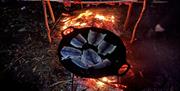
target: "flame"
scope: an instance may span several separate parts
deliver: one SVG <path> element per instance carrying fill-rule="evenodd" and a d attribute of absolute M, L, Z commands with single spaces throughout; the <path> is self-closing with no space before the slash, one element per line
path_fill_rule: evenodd
<path fill-rule="evenodd" d="M 83 17 L 87 17 L 93 14 L 91 11 L 87 10 L 85 12 L 78 15 L 77 18 L 77 19 Z"/>
<path fill-rule="evenodd" d="M 109 79 L 107 77 L 103 77 L 102 79 L 101 77 L 102 83 L 101 81 L 97 81 L 96 84 L 98 87 L 104 87 L 106 84 L 102 82 L 109 82 Z"/>
<path fill-rule="evenodd" d="M 103 77 L 99 79 L 102 81 L 96 81 L 96 85 L 99 87 L 103 87 L 107 84 L 105 84 L 106 83 L 110 83 L 114 82 L 114 78 L 113 80 L 108 78 L 109 77 Z M 103 82 L 104 82 L 106 82 L 104 83 Z"/>
<path fill-rule="evenodd" d="M 109 79 L 107 77 L 103 77 L 102 80 L 102 81 L 109 82 Z"/>
<path fill-rule="evenodd" d="M 64 30 L 68 28 L 69 27 L 77 27 L 75 28 L 80 27 L 85 27 L 87 25 L 86 22 L 79 22 L 81 20 L 82 21 L 82 19 L 89 19 L 87 18 L 93 14 L 91 11 L 87 10 L 85 12 L 80 14 L 76 17 L 72 17 L 71 15 L 71 19 L 69 16 L 67 19 L 67 17 L 61 20 L 61 22 L 65 22 L 64 23 L 61 30 Z"/>
<path fill-rule="evenodd" d="M 122 84 L 118 82 L 117 77 L 118 76 L 106 76 L 108 77 L 97 78 L 99 79 L 87 78 L 77 78 L 76 81 L 77 83 L 75 84 L 79 84 L 83 87 L 91 88 L 91 91 L 100 91 L 98 90 L 103 91 L 111 91 L 113 89 L 116 91 L 124 91 L 125 88 L 127 88 L 127 86 Z"/>
<path fill-rule="evenodd" d="M 102 15 L 96 14 L 95 17 L 96 18 L 103 21 L 108 21 L 114 23 L 116 21 L 114 19 L 116 18 L 113 16 L 108 16 L 106 17 Z"/>
<path fill-rule="evenodd" d="M 97 86 L 99 87 L 107 85 L 107 84 L 104 83 L 108 83 L 109 84 L 117 82 L 117 77 L 113 76 L 108 76 L 110 77 L 106 77 L 98 78 L 100 79 L 96 81 Z"/>
<path fill-rule="evenodd" d="M 115 20 L 115 16 L 112 14 L 107 14 L 104 10 L 104 13 L 100 12 L 102 11 L 91 10 L 87 10 L 83 12 L 82 12 L 77 15 L 72 16 L 68 16 L 64 17 L 61 21 L 62 24 L 60 25 L 62 25 L 60 31 L 63 31 L 70 27 L 78 28 L 91 27 L 95 27 L 109 29 L 111 30 L 116 21 Z"/>
<path fill-rule="evenodd" d="M 96 13 L 95 18 L 96 18 L 100 20 L 108 20 L 104 17 L 106 16 L 104 16 L 97 14 Z"/>
<path fill-rule="evenodd" d="M 97 87 L 104 87 L 106 85 L 102 82 L 98 81 L 96 83 Z"/>

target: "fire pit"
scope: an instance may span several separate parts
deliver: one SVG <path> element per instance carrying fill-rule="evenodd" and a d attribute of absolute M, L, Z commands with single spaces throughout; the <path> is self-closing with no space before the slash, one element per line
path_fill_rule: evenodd
<path fill-rule="evenodd" d="M 80 85 L 83 85 L 90 88 L 94 88 L 94 86 L 98 86 L 98 88 L 90 91 L 99 91 L 105 84 L 112 87 L 119 88 L 118 91 L 123 91 L 122 89 L 126 88 L 127 86 L 120 84 L 119 77 L 126 74 L 130 68 L 130 65 L 126 61 L 126 49 L 122 41 L 118 35 L 120 31 L 116 26 L 119 26 L 117 21 L 121 15 L 116 16 L 112 13 L 107 13 L 109 14 L 103 13 L 108 12 L 107 10 L 102 12 L 91 10 L 86 10 L 76 15 L 72 15 L 63 13 L 62 16 L 66 16 L 59 18 L 56 22 L 53 13 L 50 2 L 51 1 L 47 0 L 47 1 L 43 0 L 44 13 L 45 17 L 45 22 L 47 30 L 49 42 L 51 43 L 54 36 L 60 38 L 60 43 L 58 49 L 58 54 L 60 61 L 65 68 L 77 76 L 72 77 L 72 84 L 72 88 L 74 87 L 73 84 L 76 83 Z M 81 4 L 81 8 L 83 8 L 83 4 L 109 4 L 113 5 L 117 4 L 121 5 L 122 3 L 129 6 L 126 18 L 122 30 L 126 30 L 132 8 L 132 3 L 137 1 L 135 0 L 119 0 L 115 1 L 83 1 L 75 2 L 71 1 L 69 2 L 64 2 L 69 8 L 71 3 L 77 4 Z M 52 21 L 55 25 L 59 24 L 59 28 L 55 32 L 50 29 L 48 23 L 46 7 L 46 3 L 48 5 Z M 131 39 L 131 43 L 134 41 L 135 33 L 138 25 L 141 19 L 146 6 L 146 0 L 144 0 L 142 10 L 137 22 L 135 24 Z M 81 89 L 76 88 L 77 91 Z M 83 78 L 78 79 L 82 76 Z M 110 78 L 107 76 L 112 76 Z M 109 91 L 108 89 L 104 91 Z M 74 91 L 74 89 L 71 90 Z M 69 0 L 64 0 L 67 1 Z"/>
<path fill-rule="evenodd" d="M 118 20 L 123 16 L 117 16 L 117 13 L 115 15 L 115 13 L 117 9 L 104 9 L 98 8 L 95 9 L 91 8 L 93 9 L 88 9 L 76 11 L 74 11 L 72 15 L 66 14 L 63 13 L 64 18 L 63 16 L 59 22 L 56 31 L 55 35 L 57 36 L 61 35 L 60 37 L 62 38 L 59 45 L 58 52 L 59 58 L 64 67 L 74 74 L 75 74 L 75 77 L 71 77 L 74 82 L 71 84 L 80 84 L 77 86 L 71 86 L 74 88 L 78 91 L 78 86 L 82 85 L 91 89 L 93 88 L 93 91 L 98 89 L 102 87 L 104 87 L 104 89 L 111 88 L 115 88 L 122 89 L 126 88 L 126 86 L 121 84 L 119 80 L 119 77 L 125 75 L 128 70 L 130 69 L 130 65 L 126 62 L 126 49 L 122 41 L 119 36 L 118 31 L 120 32 L 118 24 Z M 108 11 L 108 14 L 104 13 L 104 12 Z M 78 78 L 81 77 L 83 78 Z"/>

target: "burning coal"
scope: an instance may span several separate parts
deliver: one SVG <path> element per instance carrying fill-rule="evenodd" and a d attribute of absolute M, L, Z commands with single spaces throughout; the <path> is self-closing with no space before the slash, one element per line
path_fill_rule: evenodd
<path fill-rule="evenodd" d="M 90 27 L 94 27 L 101 28 L 113 31 L 115 34 L 119 34 L 117 33 L 118 27 L 118 22 L 120 22 L 116 20 L 119 20 L 120 16 L 120 13 L 119 15 L 115 14 L 116 9 L 88 9 L 90 10 L 86 10 L 76 11 L 72 14 L 74 15 L 70 15 L 64 14 L 64 17 L 62 18 L 60 22 L 60 27 L 61 25 L 60 31 L 63 31 L 70 27 L 79 28 Z"/>
<path fill-rule="evenodd" d="M 128 86 L 117 83 L 117 79 L 118 80 L 116 76 L 107 76 L 109 77 L 104 77 L 97 79 L 87 78 L 83 78 L 83 81 L 82 79 L 74 78 L 76 79 L 76 83 L 78 84 L 82 84 L 81 85 L 76 87 L 76 88 L 78 91 L 84 89 L 88 90 L 89 91 L 124 91 L 124 89 L 128 88 L 126 87 Z"/>

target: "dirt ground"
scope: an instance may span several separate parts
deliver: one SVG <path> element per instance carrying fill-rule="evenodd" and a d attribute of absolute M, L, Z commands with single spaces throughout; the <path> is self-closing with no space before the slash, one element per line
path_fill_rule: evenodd
<path fill-rule="evenodd" d="M 0 9 L 0 21 L 1 19 L 0 26 L 0 89 L 6 91 L 12 90 L 23 91 L 69 91 L 71 82 L 70 73 L 60 64 L 57 53 L 57 44 L 49 44 L 48 41 L 44 24 L 44 20 L 41 2 L 18 2 L 14 3 L 6 3 L 1 4 Z M 135 78 L 129 79 L 125 82 L 128 86 L 127 91 L 179 91 L 180 89 L 180 37 L 180 33 L 177 27 L 170 28 L 166 31 L 162 33 L 148 33 L 158 21 L 159 18 L 164 14 L 163 11 L 167 9 L 162 5 L 154 5 L 151 9 L 147 11 L 143 19 L 139 28 L 137 36 L 137 40 L 132 44 L 126 43 L 127 47 L 127 58 L 129 63 L 133 66 L 133 70 L 136 70 Z M 54 4 L 55 11 L 61 11 L 55 14 L 58 18 L 59 14 L 65 9 L 62 10 L 62 5 Z M 138 9 L 134 9 L 133 14 L 135 15 Z M 130 27 L 126 33 L 128 34 L 132 28 Z M 130 21 L 130 26 L 134 25 Z M 133 18 L 130 20 L 134 21 Z"/>

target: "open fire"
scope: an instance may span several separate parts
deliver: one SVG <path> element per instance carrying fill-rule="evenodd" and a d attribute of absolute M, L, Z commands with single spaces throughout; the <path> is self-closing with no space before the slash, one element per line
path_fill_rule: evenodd
<path fill-rule="evenodd" d="M 64 39 L 66 43 L 70 43 L 66 41 L 66 39 L 72 39 L 72 37 L 67 34 L 71 33 L 77 30 L 83 28 L 99 28 L 98 30 L 104 29 L 105 33 L 110 34 L 105 30 L 109 30 L 111 31 L 115 34 L 119 36 L 120 35 L 120 31 L 118 30 L 126 30 L 127 25 L 129 20 L 130 12 L 131 14 L 132 4 L 134 2 L 136 2 L 136 0 L 128 0 L 120 1 L 122 0 L 114 1 L 112 4 L 115 5 L 115 3 L 114 2 L 119 3 L 120 6 L 123 2 L 124 4 L 129 6 L 126 19 L 122 19 L 121 11 L 114 9 L 100 8 L 76 11 L 70 14 L 67 14 L 63 13 L 61 18 L 58 19 L 56 23 L 50 2 L 50 0 L 43 0 L 43 6 L 44 10 L 45 22 L 47 30 L 49 42 L 51 43 L 53 38 L 54 39 L 58 39 L 57 43 L 58 42 Z M 88 90 L 89 91 L 123 91 L 123 90 L 128 87 L 125 85 L 121 85 L 124 83 L 118 80 L 122 80 L 118 77 L 105 77 L 101 76 L 102 78 L 93 79 L 91 78 L 81 78 L 80 80 L 76 79 L 77 84 L 80 85 L 85 84 L 84 88 L 85 87 L 92 88 L 92 90 Z M 134 40 L 135 35 L 137 28 L 145 10 L 147 0 L 144 0 L 143 5 L 143 7 L 139 17 L 134 27 L 132 36 L 130 42 L 132 43 Z M 53 24 L 54 23 L 56 24 L 52 27 L 58 26 L 56 28 L 58 31 L 55 32 L 50 29 L 48 24 L 48 20 L 46 8 L 46 2 L 48 5 L 49 9 Z M 99 37 L 97 38 L 102 39 L 103 35 L 101 33 L 103 32 L 95 33 L 97 36 L 92 36 L 94 35 L 90 33 L 88 34 L 88 38 L 97 40 L 98 39 L 94 37 Z M 80 47 L 87 47 L 87 45 L 83 46 L 81 44 L 81 39 L 85 40 L 80 35 L 78 36 L 72 36 L 75 38 L 74 40 L 79 39 Z M 133 78 L 134 78 L 135 74 L 130 69 L 126 74 L 126 78 L 129 76 Z M 118 68 L 116 69 L 119 69 L 117 73 L 118 73 L 127 69 L 127 67 L 123 68 L 125 67 L 121 64 L 122 70 Z M 109 89 L 109 86 L 115 88 L 114 90 L 110 89 L 107 90 L 103 90 L 104 87 Z M 100 50 L 104 47 L 102 46 L 100 47 L 98 46 Z M 98 5 L 99 2 L 95 2 L 95 5 Z M 112 41 L 107 41 L 111 44 L 113 44 Z M 82 91 L 87 91 L 87 88 L 86 89 L 82 89 Z M 82 9 L 83 7 L 83 3 L 78 3 L 81 4 Z M 66 37 L 66 38 L 63 38 L 63 35 L 67 35 Z M 111 38 L 115 35 L 108 37 L 113 39 L 115 38 Z M 88 50 L 92 55 L 94 53 Z M 94 73 L 99 73 L 97 72 L 91 72 L 91 74 Z M 110 4 L 111 4 L 109 1 L 108 2 L 104 2 Z M 107 46 L 104 46 L 105 49 L 107 49 Z M 128 70 L 130 67 L 130 65 L 128 65 Z M 112 71 L 106 71 L 109 73 Z M 73 73 L 77 75 L 75 72 L 71 72 Z M 91 2 L 87 3 L 85 4 L 89 4 Z M 71 61 L 73 60 L 69 59 L 67 59 Z M 55 34 L 55 36 L 51 36 Z M 82 51 L 86 51 L 86 49 L 84 50 Z M 75 90 L 79 91 L 79 89 Z M 115 54 L 119 54 L 119 51 L 118 53 Z M 72 42 L 73 45 L 73 41 L 72 40 Z M 76 41 L 74 41 L 74 42 L 78 42 Z M 115 60 L 111 61 L 114 62 L 114 61 Z M 89 37 L 90 34 L 91 36 Z M 107 42 L 106 45 L 108 44 Z M 125 54 L 127 53 L 122 53 Z M 63 55 L 59 56 L 60 57 Z"/>
<path fill-rule="evenodd" d="M 88 91 L 90 90 L 91 91 L 124 91 L 125 88 L 127 88 L 127 86 L 119 83 L 117 83 L 121 81 L 119 81 L 120 79 L 116 76 L 107 76 L 109 77 L 104 77 L 96 79 L 90 78 L 82 78 L 84 79 L 80 78 L 82 79 L 74 78 L 77 80 L 75 80 L 76 82 L 74 83 L 79 84 L 81 85 L 77 85 L 76 88 L 77 91 L 85 89 Z"/>
<path fill-rule="evenodd" d="M 89 9 L 87 10 L 75 11 L 73 15 L 66 14 L 62 14 L 64 15 L 64 19 L 63 17 L 60 22 L 60 27 L 61 25 L 60 31 L 64 31 L 65 30 L 65 35 L 73 31 L 70 31 L 72 30 L 66 30 L 67 29 L 70 27 L 78 28 L 91 27 L 103 28 L 104 29 L 110 30 L 117 34 L 118 27 L 117 23 L 120 17 L 120 15 L 115 14 L 115 10 L 117 9 Z"/>
<path fill-rule="evenodd" d="M 83 91 L 81 90 L 86 89 L 86 91 L 123 91 L 129 87 L 125 84 L 124 83 L 125 80 L 130 79 L 134 79 L 135 75 L 134 71 L 133 70 L 129 70 L 124 77 L 114 76 L 109 76 L 93 79 L 95 78 L 80 78 L 76 76 L 74 77 L 75 83 L 74 81 L 75 86 L 74 86 L 76 90 L 74 91 Z"/>

